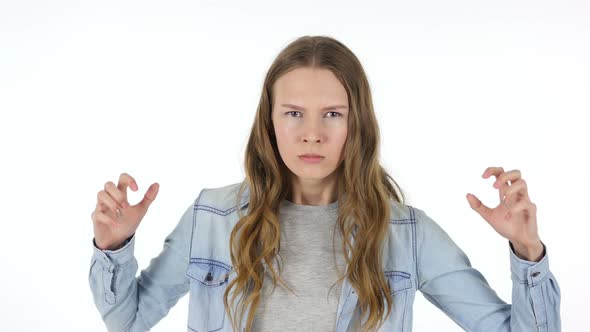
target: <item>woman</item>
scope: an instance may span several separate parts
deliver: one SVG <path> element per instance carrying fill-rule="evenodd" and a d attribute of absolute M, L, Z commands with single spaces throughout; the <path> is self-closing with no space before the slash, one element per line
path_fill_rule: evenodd
<path fill-rule="evenodd" d="M 141 202 L 131 207 L 126 198 L 127 187 L 137 192 L 138 184 L 130 175 L 122 173 L 117 185 L 109 181 L 99 193 L 96 208 L 92 215 L 95 238 L 89 280 L 95 303 L 108 329 L 114 331 L 145 331 L 155 325 L 183 295 L 190 292 L 188 331 L 273 331 L 278 330 L 309 331 L 410 331 L 412 326 L 412 304 L 417 290 L 464 329 L 470 331 L 560 331 L 560 289 L 549 268 L 546 248 L 537 233 L 536 206 L 529 200 L 526 184 L 518 170 L 506 171 L 500 167 L 490 167 L 483 172 L 483 178 L 496 177 L 494 187 L 499 190 L 500 204 L 493 209 L 485 206 L 473 195 L 467 194 L 468 203 L 509 243 L 513 288 L 511 305 L 501 300 L 478 271 L 472 267 L 466 255 L 424 211 L 403 203 L 403 194 L 393 179 L 379 164 L 379 130 L 373 108 L 369 85 L 360 62 L 348 48 L 334 38 L 304 36 L 294 41 L 281 52 L 268 70 L 245 156 L 245 181 L 227 186 L 203 190 L 186 210 L 176 228 L 166 238 L 163 250 L 136 279 L 137 263 L 133 255 L 134 233 L 159 191 L 157 182 L 150 186 Z"/>

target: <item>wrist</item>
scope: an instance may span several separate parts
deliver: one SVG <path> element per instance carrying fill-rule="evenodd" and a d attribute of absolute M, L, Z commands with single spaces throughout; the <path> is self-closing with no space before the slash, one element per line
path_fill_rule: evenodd
<path fill-rule="evenodd" d="M 98 243 L 95 238 L 94 242 L 96 244 L 95 245 L 98 249 L 103 250 L 115 251 L 120 249 L 126 245 L 129 242 L 130 238 L 128 238 L 122 242 L 118 243 L 110 244 L 106 244 Z"/>
<path fill-rule="evenodd" d="M 529 261 L 538 262 L 543 258 L 544 254 L 544 247 L 541 241 L 539 240 L 529 245 L 517 243 L 512 243 L 513 248 L 515 253 L 517 257 Z"/>

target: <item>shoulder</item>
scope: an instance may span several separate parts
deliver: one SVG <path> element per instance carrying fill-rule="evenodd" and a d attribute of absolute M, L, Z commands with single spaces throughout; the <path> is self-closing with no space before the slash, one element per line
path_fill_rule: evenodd
<path fill-rule="evenodd" d="M 407 204 L 401 203 L 393 199 L 389 199 L 391 211 L 390 220 L 391 223 L 415 223 L 415 212 L 413 207 Z"/>
<path fill-rule="evenodd" d="M 429 233 L 433 232 L 443 236 L 447 236 L 446 232 L 442 228 L 433 218 L 422 209 L 415 206 L 398 202 L 394 200 L 390 200 L 391 210 L 390 224 L 412 224 L 418 233 Z"/>
<path fill-rule="evenodd" d="M 417 207 L 413 205 L 402 203 L 392 199 L 390 199 L 391 213 L 390 221 L 394 223 L 412 223 L 416 224 L 421 223 L 426 223 L 433 222 L 431 218 L 426 214 L 424 210 Z"/>
<path fill-rule="evenodd" d="M 248 204 L 248 187 L 246 186 L 245 190 L 241 197 L 237 198 L 242 182 L 238 182 L 219 187 L 205 188 L 202 189 L 195 200 L 195 209 L 202 209 L 219 214 L 225 215 L 232 212 L 238 208 L 242 208 Z"/>

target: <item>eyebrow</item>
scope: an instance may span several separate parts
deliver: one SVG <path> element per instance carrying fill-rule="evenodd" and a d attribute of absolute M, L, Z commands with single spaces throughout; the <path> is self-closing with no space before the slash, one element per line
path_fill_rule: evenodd
<path fill-rule="evenodd" d="M 344 109 L 348 109 L 348 106 L 344 105 L 333 105 L 331 106 L 330 106 L 322 108 L 322 110 L 329 110 Z M 280 106 L 302 111 L 306 110 L 306 109 L 300 106 L 295 105 L 286 103 L 288 104 L 281 104 Z"/>

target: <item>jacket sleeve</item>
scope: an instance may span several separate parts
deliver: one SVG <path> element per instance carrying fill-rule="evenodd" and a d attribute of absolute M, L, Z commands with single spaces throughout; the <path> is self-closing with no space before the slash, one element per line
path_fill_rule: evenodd
<path fill-rule="evenodd" d="M 417 287 L 426 299 L 437 307 L 466 331 L 561 331 L 560 310 L 560 290 L 557 280 L 549 269 L 547 249 L 543 242 L 544 256 L 539 262 L 526 261 L 517 257 L 509 240 L 508 246 L 512 285 L 512 304 L 508 304 L 502 300 L 490 286 L 482 274 L 472 266 L 467 256 L 441 227 L 423 211 L 416 208 L 412 208 L 416 215 L 417 253 Z"/>
<path fill-rule="evenodd" d="M 189 263 L 193 210 L 195 204 L 191 204 L 186 210 L 175 228 L 165 239 L 163 249 L 157 257 L 151 259 L 149 266 L 136 278 L 138 264 L 134 255 L 135 233 L 131 238 L 129 242 L 117 250 L 101 250 L 97 248 L 93 238 L 93 253 L 90 265 L 89 282 L 95 304 L 106 326 L 108 331 L 148 331 L 159 322 L 189 289 L 189 282 L 186 272 Z"/>

